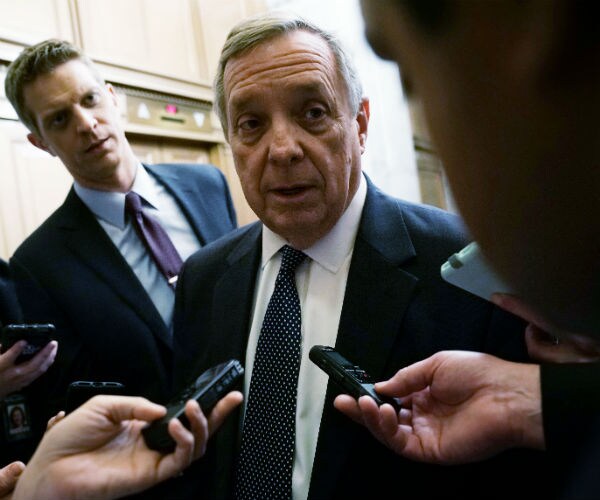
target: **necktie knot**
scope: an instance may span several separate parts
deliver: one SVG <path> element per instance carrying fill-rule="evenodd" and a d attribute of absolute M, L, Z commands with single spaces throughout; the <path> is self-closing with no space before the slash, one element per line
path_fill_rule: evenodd
<path fill-rule="evenodd" d="M 142 204 L 141 197 L 135 192 L 132 191 L 126 194 L 125 201 L 125 206 L 126 212 L 137 214 L 142 211 Z"/>
<path fill-rule="evenodd" d="M 285 273 L 294 273 L 298 265 L 306 258 L 306 254 L 299 250 L 295 249 L 289 245 L 285 245 L 280 251 L 282 252 L 282 259 L 281 263 L 280 272 Z"/>
<path fill-rule="evenodd" d="M 125 196 L 125 211 L 131 215 L 131 222 L 136 232 L 160 271 L 168 281 L 169 285 L 174 286 L 176 282 L 178 274 L 182 266 L 182 260 L 164 228 L 160 225 L 159 221 L 142 209 L 142 201 L 140 195 L 132 191 Z"/>

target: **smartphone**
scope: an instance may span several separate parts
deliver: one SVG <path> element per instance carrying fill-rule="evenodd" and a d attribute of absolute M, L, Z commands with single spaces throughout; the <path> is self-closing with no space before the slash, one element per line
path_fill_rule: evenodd
<path fill-rule="evenodd" d="M 33 357 L 51 341 L 55 336 L 55 326 L 49 323 L 41 324 L 10 324 L 3 327 L 0 336 L 0 342 L 1 346 L 0 353 L 4 353 L 20 340 L 27 340 L 27 345 L 16 359 L 15 363 L 18 364 L 29 360 Z"/>
<path fill-rule="evenodd" d="M 493 293 L 513 293 L 512 289 L 501 279 L 491 267 L 481 252 L 477 242 L 472 242 L 457 253 L 453 254 L 441 267 L 441 275 L 444 280 L 471 293 L 489 301 Z"/>
<path fill-rule="evenodd" d="M 173 418 L 179 418 L 183 425 L 190 429 L 190 424 L 184 412 L 186 402 L 191 399 L 195 399 L 199 404 L 204 414 L 207 415 L 222 397 L 231 391 L 245 371 L 238 360 L 230 360 L 219 364 L 205 371 L 192 383 L 167 404 L 167 412 L 165 416 L 147 425 L 142 431 L 146 443 L 149 448 L 163 453 L 169 453 L 173 451 L 176 445 L 168 431 L 168 423 Z"/>
<path fill-rule="evenodd" d="M 69 413 L 76 409 L 92 397 L 96 395 L 123 395 L 125 387 L 123 383 L 112 381 L 75 381 L 70 383 L 67 390 L 66 399 L 65 412 Z"/>
<path fill-rule="evenodd" d="M 398 412 L 401 408 L 401 401 L 397 398 L 386 397 L 377 393 L 374 388 L 375 381 L 362 369 L 348 360 L 333 348 L 329 346 L 314 345 L 309 352 L 309 359 L 330 376 L 339 386 L 343 391 L 356 399 L 364 395 L 370 396 L 379 405 L 386 403 L 391 404 Z"/>

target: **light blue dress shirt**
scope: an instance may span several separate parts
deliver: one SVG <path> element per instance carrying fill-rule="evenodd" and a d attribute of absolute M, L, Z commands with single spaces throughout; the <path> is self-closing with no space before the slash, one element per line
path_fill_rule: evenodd
<path fill-rule="evenodd" d="M 85 205 L 90 209 L 133 271 L 150 297 L 168 328 L 171 329 L 174 309 L 174 291 L 159 270 L 136 233 L 135 228 L 125 215 L 125 193 L 102 191 L 86 188 L 75 182 L 74 189 Z M 139 163 L 131 190 L 142 196 L 144 208 L 161 223 L 184 261 L 201 246 L 190 224 L 176 201 L 163 185 L 151 175 Z"/>

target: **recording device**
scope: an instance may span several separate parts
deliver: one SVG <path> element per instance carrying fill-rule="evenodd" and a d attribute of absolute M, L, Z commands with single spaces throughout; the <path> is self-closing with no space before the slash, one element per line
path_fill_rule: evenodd
<path fill-rule="evenodd" d="M 344 392 L 357 399 L 364 395 L 370 396 L 379 406 L 385 403 L 392 405 L 397 412 L 401 409 L 401 403 L 399 399 L 384 396 L 377 393 L 374 388 L 375 381 L 362 369 L 358 366 L 353 364 L 333 348 L 328 346 L 316 345 L 311 348 L 309 355 L 309 359 L 330 376 L 341 388 Z"/>
<path fill-rule="evenodd" d="M 441 267 L 441 275 L 444 280 L 450 283 L 482 298 L 489 300 L 493 293 L 512 293 L 511 289 L 495 272 L 491 267 L 481 252 L 477 242 L 472 242 L 457 253 L 453 254 Z"/>
<path fill-rule="evenodd" d="M 111 381 L 75 381 L 70 383 L 67 390 L 66 399 L 65 412 L 68 414 L 83 404 L 92 397 L 96 395 L 123 395 L 125 387 L 122 383 Z"/>
<path fill-rule="evenodd" d="M 221 398 L 230 391 L 245 371 L 238 360 L 231 360 L 215 366 L 205 371 L 191 384 L 167 404 L 167 412 L 165 416 L 149 424 L 141 430 L 147 446 L 151 449 L 164 453 L 169 453 L 173 451 L 176 445 L 168 431 L 168 423 L 173 418 L 178 418 L 186 428 L 190 428 L 189 421 L 185 415 L 184 410 L 186 402 L 191 399 L 195 399 L 199 404 L 204 414 L 207 415 Z"/>
<path fill-rule="evenodd" d="M 22 363 L 31 359 L 53 339 L 55 335 L 55 326 L 49 323 L 43 324 L 10 324 L 3 327 L 0 336 L 0 342 L 1 346 L 0 353 L 4 353 L 20 340 L 26 340 L 27 344 L 23 350 L 16 359 L 15 364 Z"/>

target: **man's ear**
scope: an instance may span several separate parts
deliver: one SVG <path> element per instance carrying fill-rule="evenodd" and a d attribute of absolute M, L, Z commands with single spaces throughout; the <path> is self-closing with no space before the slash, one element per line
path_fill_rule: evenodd
<path fill-rule="evenodd" d="M 105 85 L 108 92 L 112 99 L 113 103 L 117 108 L 118 106 L 118 98 L 115 90 L 112 84 L 108 83 L 105 84 Z"/>
<path fill-rule="evenodd" d="M 365 151 L 368 132 L 368 126 L 370 115 L 370 103 L 368 97 L 363 97 L 359 106 L 359 110 L 357 114 L 356 119 L 358 126 L 359 141 L 361 150 L 361 155 Z"/>
<path fill-rule="evenodd" d="M 27 138 L 31 144 L 40 149 L 47 152 L 48 153 L 53 156 L 57 156 L 56 155 L 50 147 L 43 140 L 33 133 L 28 133 Z"/>

